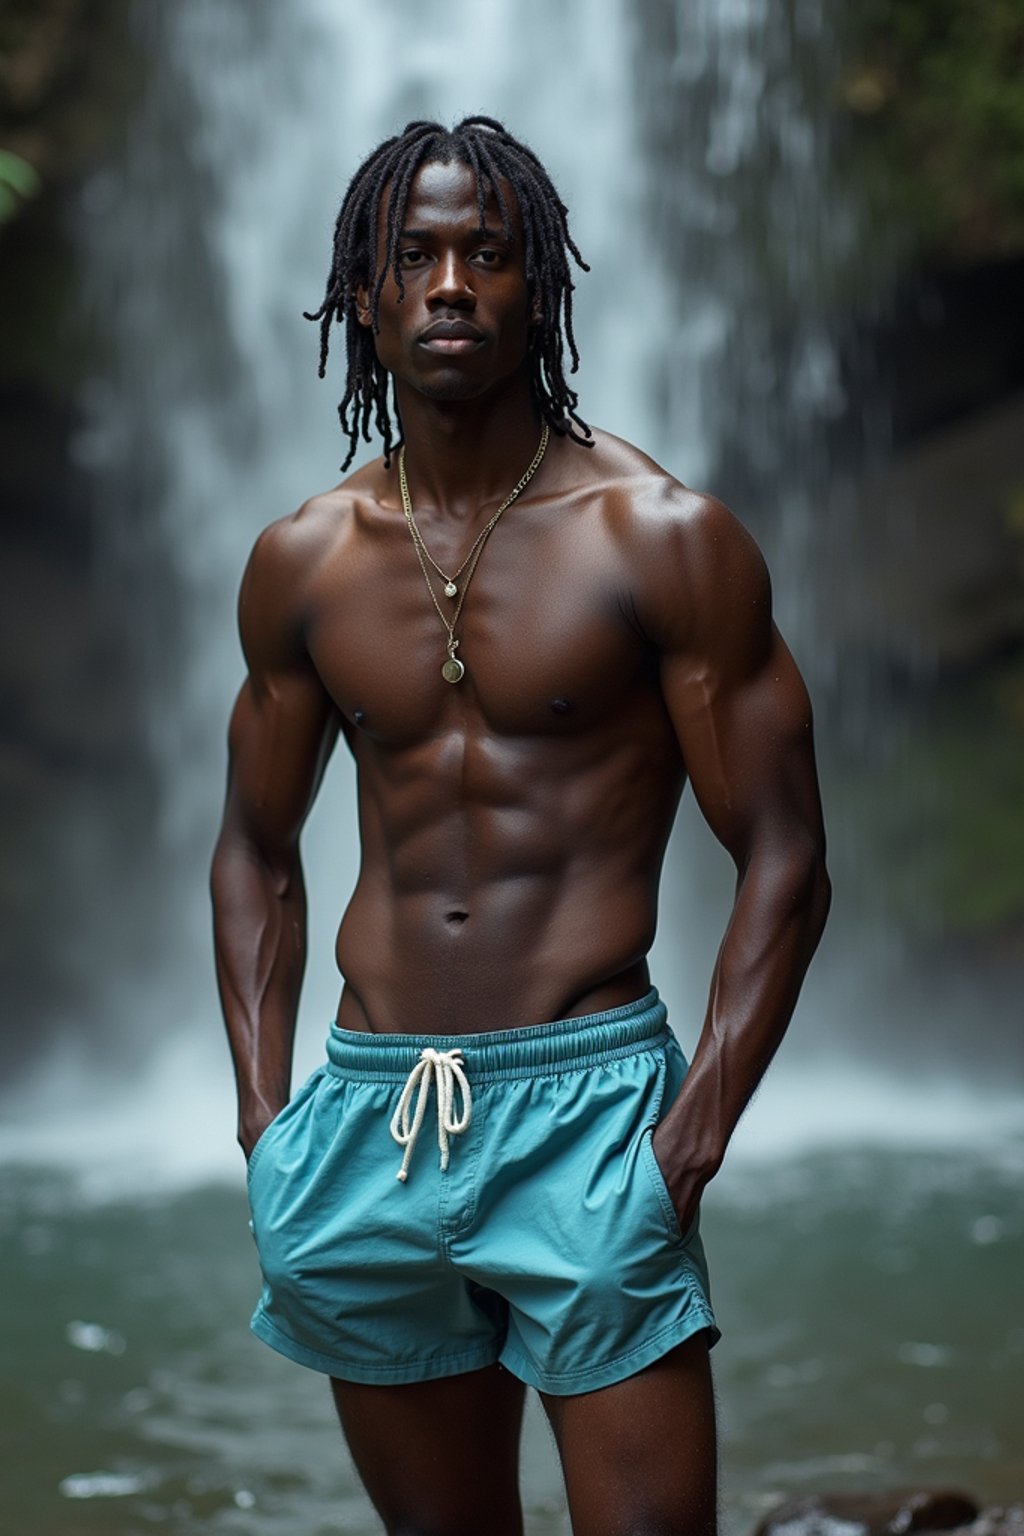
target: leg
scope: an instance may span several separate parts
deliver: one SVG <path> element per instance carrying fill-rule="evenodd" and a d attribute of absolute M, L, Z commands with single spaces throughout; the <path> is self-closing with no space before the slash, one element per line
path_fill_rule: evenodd
<path fill-rule="evenodd" d="M 716 1438 L 714 1404 L 706 1339 L 702 1332 L 688 1339 L 632 1378 L 592 1392 L 566 1397 L 541 1394 L 563 1465 L 574 1536 L 714 1536 L 716 1529 Z"/>
<path fill-rule="evenodd" d="M 390 1536 L 523 1536 L 518 1483 L 518 1457 L 524 1393 L 523 1385 L 497 1365 L 437 1380 L 396 1386 L 372 1386 L 331 1379 L 335 1403 L 356 1468 Z"/>

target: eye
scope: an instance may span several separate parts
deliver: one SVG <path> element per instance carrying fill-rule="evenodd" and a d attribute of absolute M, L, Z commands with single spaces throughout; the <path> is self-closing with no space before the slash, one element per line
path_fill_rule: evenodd
<path fill-rule="evenodd" d="M 399 253 L 399 263 L 401 267 L 415 267 L 421 265 L 426 259 L 426 254 L 418 248 L 406 248 Z"/>
<path fill-rule="evenodd" d="M 478 263 L 487 266 L 496 266 L 500 265 L 503 259 L 503 252 L 495 248 L 486 247 L 479 250 L 475 253 L 475 258 Z"/>

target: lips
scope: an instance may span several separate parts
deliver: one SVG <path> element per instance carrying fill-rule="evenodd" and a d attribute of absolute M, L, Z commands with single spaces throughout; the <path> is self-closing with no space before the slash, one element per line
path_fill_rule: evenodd
<path fill-rule="evenodd" d="M 464 320 L 437 320 L 423 330 L 417 339 L 422 343 L 439 342 L 481 342 L 484 338 L 482 334 L 475 326 Z"/>

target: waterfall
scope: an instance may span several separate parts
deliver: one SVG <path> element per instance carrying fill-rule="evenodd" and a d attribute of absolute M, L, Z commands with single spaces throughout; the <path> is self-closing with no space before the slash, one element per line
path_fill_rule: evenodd
<path fill-rule="evenodd" d="M 328 0 L 301 0 L 288 7 L 250 7 L 237 0 L 184 0 L 174 8 L 135 7 L 135 40 L 147 81 L 123 155 L 88 184 L 77 230 L 87 297 L 104 343 L 77 452 L 96 483 L 103 582 L 136 660 L 138 715 L 124 726 L 149 764 L 151 784 L 137 790 L 150 824 L 131 850 L 147 875 L 123 902 L 105 877 L 120 858 L 126 807 L 120 801 L 97 811 L 106 832 L 80 871 L 87 947 L 118 959 L 95 974 L 87 1013 L 61 1054 L 71 1084 L 103 1043 L 165 1084 L 188 1079 L 190 1101 L 224 1117 L 214 1133 L 230 1143 L 229 1075 L 214 987 L 205 874 L 222 805 L 226 722 L 242 673 L 233 606 L 246 556 L 262 526 L 336 481 L 345 446 L 334 414 L 343 379 L 337 354 L 325 384 L 316 377 L 317 333 L 300 315 L 320 301 L 337 207 L 351 171 L 375 144 L 413 117 L 457 118 L 478 111 L 504 118 L 541 153 L 571 207 L 575 237 L 595 269 L 578 294 L 577 327 L 585 360 L 578 385 L 590 416 L 641 442 L 653 414 L 645 351 L 649 336 L 621 297 L 614 253 L 621 227 L 639 228 L 642 215 L 625 10 L 614 0 L 549 7 L 540 0 L 500 0 L 477 7 L 471 37 L 454 39 L 440 4 L 379 6 L 370 23 Z M 296 1074 L 317 1058 L 338 990 L 333 955 L 335 929 L 356 873 L 356 820 L 352 764 L 338 751 L 302 842 L 312 920 Z M 98 880 L 105 887 L 102 904 L 87 900 Z M 52 1090 L 53 1064 L 41 1068 Z"/>
<path fill-rule="evenodd" d="M 637 443 L 690 485 L 725 494 L 767 547 L 783 624 L 821 700 L 828 733 L 863 738 L 871 711 L 824 625 L 852 513 L 829 427 L 845 410 L 835 315 L 858 254 L 858 213 L 831 166 L 828 93 L 839 65 L 829 9 L 804 0 L 640 0 L 484 0 L 457 24 L 437 0 L 411 8 L 384 0 L 368 15 L 326 0 L 254 7 L 237 0 L 181 0 L 173 7 L 137 6 L 134 17 L 146 85 L 124 153 L 85 188 L 77 231 L 86 294 L 105 336 L 78 453 L 96 483 L 104 582 L 135 658 L 140 708 L 124 728 L 151 766 L 145 880 L 120 902 L 116 887 L 89 905 L 104 869 L 82 871 L 84 931 L 99 953 L 115 933 L 123 940 L 87 1002 L 95 1027 L 156 1064 L 169 1099 L 210 1091 L 211 1139 L 231 1143 L 229 1076 L 215 997 L 205 880 L 223 792 L 225 725 L 241 672 L 233 603 L 246 555 L 261 527 L 336 481 L 343 445 L 334 410 L 343 385 L 336 355 L 326 385 L 316 379 L 316 331 L 300 315 L 320 301 L 336 207 L 352 170 L 376 142 L 415 116 L 498 115 L 540 153 L 570 208 L 574 234 L 593 270 L 577 291 L 581 407 L 586 418 Z M 654 974 L 691 1043 L 729 901 L 732 867 L 699 828 L 690 803 L 671 845 Z M 312 920 L 297 1073 L 315 1061 L 336 995 L 333 936 L 357 869 L 352 766 L 339 750 L 303 839 Z M 809 1005 L 832 1046 L 878 970 L 859 956 L 825 965 Z M 861 450 L 885 441 L 884 410 L 867 420 Z M 122 807 L 108 807 L 106 826 L 116 841 Z"/>

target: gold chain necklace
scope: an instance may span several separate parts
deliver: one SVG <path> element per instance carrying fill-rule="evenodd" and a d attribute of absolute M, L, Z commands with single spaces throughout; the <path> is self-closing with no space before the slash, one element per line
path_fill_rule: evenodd
<path fill-rule="evenodd" d="M 465 674 L 464 664 L 454 655 L 460 644 L 454 634 L 473 575 L 487 539 L 504 511 L 515 501 L 536 473 L 544 456 L 549 438 L 549 427 L 545 421 L 538 448 L 527 470 L 477 536 L 463 562 L 452 576 L 448 576 L 431 557 L 414 519 L 411 499 L 405 469 L 405 444 L 399 451 L 399 484 L 405 518 L 433 605 L 448 635 L 447 658 L 441 669 L 442 677 L 449 683 L 458 683 Z M 444 592 L 450 598 L 458 598 L 451 620 L 446 616 L 437 599 L 428 569 L 428 564 L 445 583 Z M 461 589 L 456 585 L 465 570 L 466 576 Z"/>

